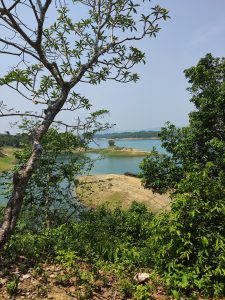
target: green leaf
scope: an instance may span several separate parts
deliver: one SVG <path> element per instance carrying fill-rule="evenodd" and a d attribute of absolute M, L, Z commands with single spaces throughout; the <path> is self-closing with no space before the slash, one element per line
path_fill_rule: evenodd
<path fill-rule="evenodd" d="M 202 237 L 201 241 L 203 246 L 203 247 L 207 247 L 209 243 L 208 239 L 206 237 Z"/>

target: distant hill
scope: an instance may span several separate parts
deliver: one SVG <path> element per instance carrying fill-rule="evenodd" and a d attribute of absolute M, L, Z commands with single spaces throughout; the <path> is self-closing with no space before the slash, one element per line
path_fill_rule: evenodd
<path fill-rule="evenodd" d="M 126 132 L 114 133 L 96 134 L 95 137 L 96 138 L 116 139 L 153 139 L 159 139 L 159 131 L 140 131 L 136 132 Z"/>

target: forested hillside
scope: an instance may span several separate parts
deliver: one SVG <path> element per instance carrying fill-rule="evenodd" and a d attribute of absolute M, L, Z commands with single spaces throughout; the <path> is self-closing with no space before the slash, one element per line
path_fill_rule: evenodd
<path fill-rule="evenodd" d="M 112 133 L 108 133 L 96 134 L 95 137 L 98 138 L 115 139 L 121 139 L 132 138 L 137 139 L 135 138 L 142 139 L 159 139 L 159 131 L 139 131 L 137 132 L 130 132 Z"/>

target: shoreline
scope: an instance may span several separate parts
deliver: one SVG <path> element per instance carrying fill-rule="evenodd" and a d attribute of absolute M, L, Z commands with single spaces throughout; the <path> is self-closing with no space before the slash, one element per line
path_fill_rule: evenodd
<path fill-rule="evenodd" d="M 160 140 L 160 138 L 155 137 L 153 138 L 96 138 L 96 140 Z"/>
<path fill-rule="evenodd" d="M 115 147 L 116 148 L 111 147 L 113 148 L 90 148 L 83 152 L 86 153 L 93 153 L 103 155 L 109 157 L 117 156 L 117 157 L 121 156 L 122 157 L 146 157 L 150 152 L 145 151 L 140 149 L 128 148 L 119 148 L 119 149 Z"/>

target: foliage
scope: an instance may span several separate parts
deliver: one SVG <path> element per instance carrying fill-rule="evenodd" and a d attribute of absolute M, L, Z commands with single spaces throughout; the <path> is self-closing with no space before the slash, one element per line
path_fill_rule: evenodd
<path fill-rule="evenodd" d="M 148 139 L 152 138 L 158 138 L 159 131 L 139 131 L 137 132 L 129 132 L 111 133 L 104 133 L 96 134 L 95 137 L 98 138 L 114 139 L 116 138 L 120 139 L 125 138 L 140 138 L 140 139 L 144 138 Z"/>
<path fill-rule="evenodd" d="M 127 212 L 117 209 L 113 212 L 109 211 L 106 207 L 102 207 L 96 210 L 85 212 L 81 218 L 81 223 L 72 227 L 62 228 L 62 235 L 67 237 L 72 243 L 72 245 L 68 244 L 68 241 L 58 237 L 62 242 L 61 248 L 64 249 L 69 246 L 76 247 L 79 256 L 84 255 L 89 258 L 89 260 L 101 259 L 115 263 L 123 263 L 129 265 L 130 260 L 131 261 L 140 265 L 144 262 L 140 257 L 140 251 L 144 251 L 138 247 L 143 245 L 145 237 L 149 236 L 148 223 L 152 218 L 152 214 L 142 205 L 134 203 L 131 208 Z"/>
<path fill-rule="evenodd" d="M 140 176 L 144 184 L 145 188 L 151 189 L 155 192 L 165 193 L 169 189 L 174 186 L 181 177 L 182 173 L 181 170 L 167 154 L 158 153 L 154 148 L 141 163 L 140 166 L 141 171 Z"/>
<path fill-rule="evenodd" d="M 41 282 L 36 287 L 39 293 L 43 297 L 42 293 L 46 292 L 48 279 L 48 271 L 44 268 L 49 264 L 54 264 L 56 269 L 65 270 L 64 272 L 59 272 L 55 279 L 56 284 L 62 287 L 66 287 L 75 286 L 78 294 L 81 299 L 88 299 L 94 292 L 109 288 L 113 281 L 118 282 L 117 288 L 124 297 L 124 299 L 129 295 L 133 299 L 137 299 L 141 300 L 148 299 L 155 286 L 156 281 L 153 276 L 150 283 L 145 283 L 142 287 L 133 281 L 133 276 L 143 267 L 145 271 L 150 272 L 148 268 L 152 261 L 152 257 L 149 254 L 147 243 L 148 239 L 151 235 L 150 224 L 152 222 L 153 216 L 144 205 L 134 202 L 128 211 L 123 211 L 119 208 L 111 212 L 107 207 L 100 207 L 95 210 L 88 210 L 83 212 L 79 219 L 68 222 L 68 224 L 64 224 L 40 231 L 23 230 L 18 226 L 13 238 L 8 243 L 5 248 L 2 257 L 2 270 L 8 270 L 9 266 L 16 265 L 20 271 L 26 274 L 28 269 L 33 271 L 33 276 L 37 279 L 41 278 Z M 46 289 L 42 290 L 45 285 Z"/>
<path fill-rule="evenodd" d="M 92 164 L 86 156 L 73 153 L 74 149 L 81 147 L 85 147 L 88 140 L 76 136 L 70 132 L 61 133 L 55 128 L 51 128 L 42 140 L 42 156 L 38 167 L 31 179 L 28 185 L 26 194 L 24 200 L 22 211 L 22 218 L 20 218 L 19 226 L 24 229 L 28 228 L 39 231 L 46 227 L 67 223 L 69 219 L 79 212 L 79 206 L 76 200 L 74 192 L 74 188 L 76 184 L 76 176 L 81 175 L 84 171 L 89 169 Z M 31 152 L 31 144 L 25 144 L 22 150 L 17 151 L 15 155 L 18 163 L 16 167 L 17 168 L 25 163 Z M 25 125 L 30 129 L 30 124 Z"/>
<path fill-rule="evenodd" d="M 47 262 L 58 264 L 69 271 L 65 274 L 57 277 L 58 285 L 68 286 L 75 275 L 80 285 L 84 285 L 89 292 L 93 291 L 95 279 L 99 269 L 112 272 L 119 278 L 119 288 L 124 297 L 134 297 L 134 299 L 148 299 L 158 283 L 160 279 L 152 277 L 151 284 L 137 285 L 132 282 L 132 278 L 137 270 L 153 267 L 164 276 L 164 281 L 170 294 L 177 299 L 186 296 L 194 298 L 201 295 L 218 297 L 224 295 L 224 284 L 225 254 L 224 249 L 225 237 L 224 214 L 225 210 L 224 199 L 225 193 L 224 184 L 219 177 L 217 182 L 210 177 L 211 165 L 208 169 L 203 172 L 194 170 L 187 178 L 180 183 L 176 201 L 174 200 L 172 207 L 172 212 L 155 217 L 143 205 L 135 203 L 127 212 L 119 209 L 111 211 L 104 207 L 100 207 L 95 210 L 89 210 L 83 213 L 79 219 L 38 233 L 21 231 L 18 226 L 17 232 L 5 248 L 4 257 L 4 264 L 10 263 L 25 255 L 28 267 L 35 264 L 39 277 L 45 270 L 39 271 L 38 263 Z M 91 265 L 91 270 L 80 270 L 81 260 Z M 203 189 L 198 187 L 201 181 Z M 74 272 L 69 276 L 70 271 Z"/>
<path fill-rule="evenodd" d="M 212 178 L 211 173 L 213 165 L 207 164 L 206 168 L 200 171 L 195 169 L 188 173 L 186 178 L 181 181 L 177 188 L 177 192 L 172 203 L 172 212 L 162 216 L 154 221 L 152 228 L 153 235 L 149 241 L 150 250 L 155 251 L 154 260 L 158 268 L 165 273 L 167 284 L 179 293 L 184 292 L 190 294 L 193 290 L 202 292 L 206 295 L 219 297 L 225 294 L 225 246 L 225 227 L 224 223 L 225 205 L 225 198 L 224 177 Z"/>
<path fill-rule="evenodd" d="M 115 141 L 111 139 L 107 141 L 109 142 L 108 143 L 109 147 L 115 147 Z"/>
<path fill-rule="evenodd" d="M 190 126 L 182 128 L 177 128 L 169 123 L 161 132 L 162 145 L 167 151 L 168 155 L 161 155 L 155 151 L 142 162 L 143 182 L 145 186 L 159 192 L 172 191 L 172 211 L 157 218 L 151 223 L 152 236 L 149 240 L 149 251 L 155 253 L 154 258 L 155 264 L 160 272 L 165 275 L 165 280 L 175 298 L 180 299 L 183 293 L 190 296 L 201 294 L 208 296 L 220 297 L 225 295 L 225 253 L 224 249 L 225 237 L 224 215 L 225 211 L 225 164 L 225 137 L 224 133 L 225 125 L 224 111 L 225 99 L 225 59 L 213 58 L 209 53 L 194 67 L 184 71 L 191 85 L 188 90 L 192 93 L 191 101 L 195 106 L 196 110 L 189 114 Z"/>
<path fill-rule="evenodd" d="M 15 296 L 18 292 L 19 277 L 15 275 L 13 279 L 7 283 L 7 291 L 10 296 Z"/>
<path fill-rule="evenodd" d="M 177 128 L 173 125 L 169 123 L 160 131 L 160 137 L 162 141 L 162 145 L 166 150 L 169 155 L 161 155 L 155 152 L 146 158 L 141 165 L 144 185 L 149 188 L 162 193 L 167 189 L 174 188 L 179 181 L 184 178 L 186 173 L 192 169 L 193 164 L 197 164 L 199 169 L 204 169 L 207 162 L 212 162 L 214 165 L 211 175 L 216 176 L 221 172 L 225 172 L 225 137 L 224 133 L 225 125 L 224 111 L 225 103 L 225 58 L 215 58 L 210 54 L 208 54 L 199 61 L 197 65 L 184 71 L 186 77 L 191 85 L 188 89 L 192 95 L 191 102 L 195 105 L 195 109 L 189 116 L 190 125 L 182 128 Z"/>
<path fill-rule="evenodd" d="M 25 134 L 21 134 L 19 133 L 15 135 L 7 134 L 0 134 L 0 146 L 4 147 L 8 146 L 9 147 L 13 147 L 17 148 L 21 147 L 21 145 L 28 141 L 28 136 Z"/>
<path fill-rule="evenodd" d="M 0 4 L 0 25 L 3 30 L 1 34 L 1 42 L 2 46 L 1 55 L 7 55 L 14 58 L 13 63 L 8 72 L 0 78 L 0 86 L 8 87 L 39 108 L 29 112 L 25 104 L 18 110 L 14 107 L 9 107 L 1 100 L 0 105 L 0 116 L 21 116 L 33 121 L 35 125 L 29 136 L 32 144 L 30 154 L 15 172 L 13 176 L 13 189 L 0 228 L 0 247 L 2 247 L 10 237 L 17 221 L 29 183 L 34 174 L 42 155 L 42 140 L 54 123 L 79 135 L 81 132 L 84 139 L 89 139 L 93 134 L 110 127 L 109 124 L 102 124 L 98 118 L 105 115 L 106 110 L 90 111 L 92 106 L 90 100 L 78 93 L 77 84 L 82 83 L 96 85 L 107 80 L 114 80 L 122 83 L 135 82 L 139 79 L 139 75 L 131 70 L 136 64 L 145 63 L 145 53 L 137 48 L 136 42 L 146 37 L 155 37 L 160 29 L 159 24 L 168 18 L 168 11 L 158 5 L 151 8 L 147 6 L 148 1 L 143 0 L 127 1 L 97 1 L 93 0 L 87 1 L 78 0 L 69 2 L 48 0 L 42 1 L 8 1 L 2 0 Z M 73 124 L 57 119 L 62 111 L 72 112 Z M 83 109 L 84 113 L 83 119 L 75 113 Z M 52 183 L 46 175 L 48 183 Z M 46 171 L 42 164 L 42 171 Z M 28 20 L 23 16 L 29 16 Z"/>
<path fill-rule="evenodd" d="M 152 213 L 149 212 L 144 205 L 134 202 L 128 211 L 123 211 L 119 208 L 114 211 L 111 211 L 105 207 L 101 207 L 94 210 L 90 210 L 84 211 L 80 216 L 78 221 L 71 221 L 67 224 L 60 225 L 56 226 L 50 230 L 45 229 L 40 232 L 25 231 L 18 227 L 13 239 L 8 244 L 6 250 L 7 255 L 11 255 L 15 257 L 26 254 L 27 258 L 36 262 L 47 259 L 51 260 L 53 259 L 59 262 L 63 262 L 68 266 L 73 265 L 76 261 L 76 257 L 81 257 L 90 261 L 102 260 L 120 263 L 127 265 L 131 262 L 140 266 L 148 261 L 149 257 L 142 257 L 141 253 L 148 252 L 145 248 L 145 241 L 150 235 L 149 224 L 153 217 Z"/>

